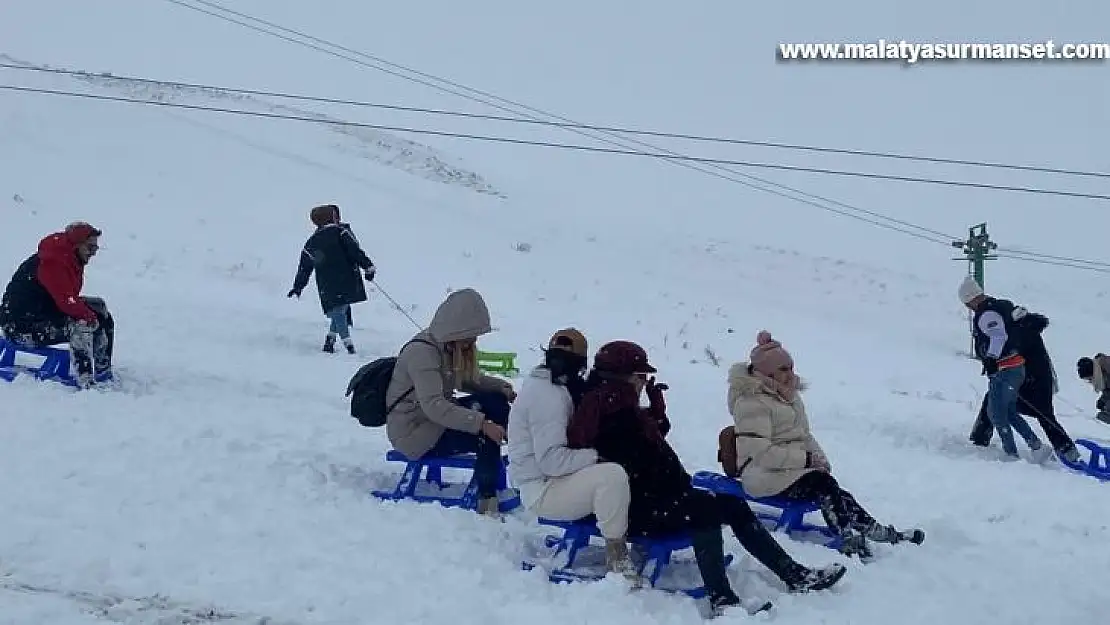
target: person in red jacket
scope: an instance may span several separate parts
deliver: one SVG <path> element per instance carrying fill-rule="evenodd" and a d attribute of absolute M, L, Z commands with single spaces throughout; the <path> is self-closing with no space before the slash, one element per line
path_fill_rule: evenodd
<path fill-rule="evenodd" d="M 0 328 L 9 340 L 37 348 L 69 342 L 79 385 L 85 388 L 97 382 L 111 378 L 111 363 L 114 335 L 114 322 L 102 298 L 81 296 L 85 267 L 98 250 L 101 231 L 84 222 L 74 222 L 62 231 L 48 235 L 39 242 L 38 249 L 19 266 L 8 285 L 0 302 Z"/>

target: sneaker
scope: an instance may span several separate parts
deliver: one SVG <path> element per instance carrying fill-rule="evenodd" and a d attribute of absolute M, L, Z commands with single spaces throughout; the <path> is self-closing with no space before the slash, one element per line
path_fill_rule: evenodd
<path fill-rule="evenodd" d="M 1035 448 L 1031 448 L 1031 462 L 1035 464 L 1043 464 L 1053 457 L 1054 453 L 1055 453 L 1053 449 L 1047 445 L 1041 444 Z"/>
<path fill-rule="evenodd" d="M 916 544 L 921 544 L 924 540 L 925 535 L 923 530 L 917 529 L 901 531 L 890 525 L 882 525 L 876 522 L 869 528 L 865 534 L 866 538 L 872 541 L 892 544 L 896 544 L 906 541 Z"/>
<path fill-rule="evenodd" d="M 788 584 L 791 592 L 799 593 L 824 590 L 836 584 L 845 574 L 847 570 L 845 566 L 838 563 L 834 563 L 819 569 L 804 569 L 804 573 L 797 579 Z"/>

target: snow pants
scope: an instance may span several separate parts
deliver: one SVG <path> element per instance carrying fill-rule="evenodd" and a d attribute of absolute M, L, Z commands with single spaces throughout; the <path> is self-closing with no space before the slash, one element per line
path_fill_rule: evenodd
<path fill-rule="evenodd" d="M 98 317 L 95 325 L 80 323 L 73 319 L 64 317 L 9 324 L 3 328 L 4 334 L 12 341 L 39 348 L 68 342 L 78 376 L 94 374 L 106 371 L 111 369 L 114 338 L 114 321 L 103 299 L 96 297 L 80 297 Z"/>
<path fill-rule="evenodd" d="M 822 514 L 828 526 L 843 532 L 849 529 L 865 534 L 872 528 L 876 521 L 858 502 L 851 493 L 843 489 L 831 474 L 821 471 L 812 471 L 804 475 L 782 492 L 779 496 L 800 501 L 820 501 Z"/>

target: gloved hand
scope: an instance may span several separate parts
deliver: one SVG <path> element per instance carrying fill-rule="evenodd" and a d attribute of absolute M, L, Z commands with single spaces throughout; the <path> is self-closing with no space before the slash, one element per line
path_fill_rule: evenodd
<path fill-rule="evenodd" d="M 651 407 L 657 414 L 661 415 L 666 413 L 666 403 L 663 392 L 669 389 L 668 385 L 664 383 L 657 383 L 656 378 L 653 376 L 647 380 L 645 391 Z"/>
<path fill-rule="evenodd" d="M 998 373 L 998 361 L 992 358 L 988 358 L 983 360 L 983 374 L 990 376 L 994 375 Z"/>
<path fill-rule="evenodd" d="M 79 319 L 75 322 L 80 328 L 89 330 L 90 331 L 96 331 L 99 327 L 98 321 L 96 317 L 92 317 L 91 319 Z"/>
<path fill-rule="evenodd" d="M 1100 395 L 1100 396 L 1096 402 L 1096 409 L 1100 411 L 1104 410 L 1106 406 L 1106 401 L 1105 397 Z"/>
<path fill-rule="evenodd" d="M 372 266 L 364 271 L 364 277 L 366 281 L 373 281 L 376 274 L 376 267 Z"/>
<path fill-rule="evenodd" d="M 301 294 L 302 293 L 298 290 L 294 288 L 295 289 L 291 289 L 287 294 L 287 297 L 290 298 L 295 297 L 300 298 Z"/>
<path fill-rule="evenodd" d="M 821 451 L 814 451 L 808 453 L 808 461 L 811 467 L 824 472 L 831 472 L 831 466 L 826 456 Z"/>

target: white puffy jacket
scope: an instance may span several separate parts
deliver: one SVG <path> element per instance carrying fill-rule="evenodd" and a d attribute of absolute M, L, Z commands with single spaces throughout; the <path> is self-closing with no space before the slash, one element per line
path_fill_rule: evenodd
<path fill-rule="evenodd" d="M 550 479 L 571 474 L 596 463 L 598 458 L 596 450 L 567 448 L 566 429 L 574 408 L 569 392 L 565 387 L 552 383 L 550 370 L 541 366 L 533 369 L 517 391 L 518 395 L 513 404 L 509 415 L 507 433 L 507 454 L 509 458 L 509 477 L 514 486 L 520 490 L 521 500 L 525 507 L 533 507 L 542 497 Z"/>

